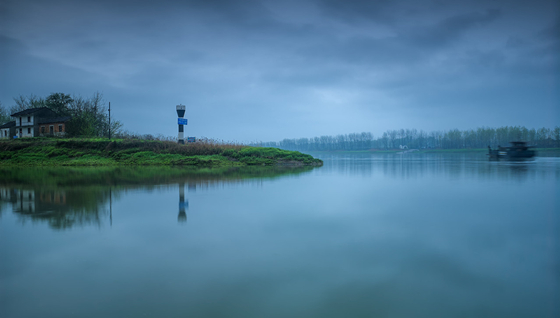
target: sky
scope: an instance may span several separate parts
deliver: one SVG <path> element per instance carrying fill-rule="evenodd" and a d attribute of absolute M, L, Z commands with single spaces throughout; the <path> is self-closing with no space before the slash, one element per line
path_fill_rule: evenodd
<path fill-rule="evenodd" d="M 296 1 L 210 0 L 174 1 L 120 0 L 3 0 L 0 4 L 0 103 L 8 107 L 14 104 L 13 97 L 34 95 L 45 97 L 57 91 L 86 98 L 99 91 L 111 103 L 112 117 L 122 122 L 126 130 L 134 133 L 170 136 L 177 136 L 176 104 L 187 105 L 185 135 L 237 142 L 278 141 L 282 139 L 372 131 L 375 138 L 388 129 L 414 128 L 428 131 L 521 125 L 531 128 L 560 126 L 560 2 L 556 0 L 511 1 L 505 0 L 440 1 L 420 0 L 337 1 L 333 0 Z"/>

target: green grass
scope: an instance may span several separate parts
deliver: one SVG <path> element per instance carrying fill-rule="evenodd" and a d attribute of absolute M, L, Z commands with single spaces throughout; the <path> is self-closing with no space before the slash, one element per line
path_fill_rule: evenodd
<path fill-rule="evenodd" d="M 272 148 L 249 147 L 245 146 L 207 142 L 200 142 L 183 145 L 171 142 L 136 140 L 110 140 L 101 138 L 87 139 L 82 138 L 64 139 L 42 138 L 26 138 L 13 140 L 0 141 L 0 166 L 79 166 L 144 165 L 195 166 L 233 166 L 256 165 L 322 165 L 322 161 L 296 151 L 289 151 Z"/>

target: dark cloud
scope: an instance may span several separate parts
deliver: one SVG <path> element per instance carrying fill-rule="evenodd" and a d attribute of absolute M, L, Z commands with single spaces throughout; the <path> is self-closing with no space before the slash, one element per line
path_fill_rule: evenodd
<path fill-rule="evenodd" d="M 487 24 L 498 18 L 500 14 L 500 10 L 489 10 L 485 12 L 473 12 L 456 15 L 446 18 L 434 24 L 421 28 L 415 27 L 401 32 L 401 36 L 417 46 L 424 47 L 431 47 L 433 48 L 448 44 L 454 41 L 458 42 L 462 40 L 462 35 L 475 27 Z"/>
<path fill-rule="evenodd" d="M 348 23 L 352 23 L 368 21 L 385 22 L 391 22 L 396 21 L 395 12 L 390 9 L 394 8 L 395 2 L 390 0 L 374 1 L 354 1 L 332 0 L 319 0 L 318 5 L 325 14 L 341 20 Z"/>
<path fill-rule="evenodd" d="M 439 1 L 224 1 L 49 1 L 21 0 L 1 3 L 5 18 L 0 25 L 2 81 L 0 100 L 5 104 L 19 94 L 41 94 L 57 91 L 88 95 L 99 90 L 116 105 L 135 110 L 123 120 L 129 130 L 173 135 L 176 128 L 165 123 L 173 120 L 173 107 L 180 102 L 189 105 L 193 133 L 223 139 L 253 140 L 255 135 L 270 139 L 365 131 L 379 133 L 383 130 L 412 125 L 426 130 L 463 125 L 464 121 L 452 119 L 458 114 L 474 113 L 484 108 L 485 120 L 472 120 L 467 128 L 488 125 L 524 124 L 530 126 L 554 125 L 557 121 L 558 88 L 549 88 L 558 80 L 559 44 L 559 4 L 553 1 Z M 507 101 L 512 109 L 523 111 L 531 99 L 540 101 L 531 114 L 506 118 L 496 101 Z M 154 111 L 165 115 L 169 107 L 169 116 L 150 116 Z M 436 114 L 428 119 L 417 114 Z M 147 120 L 156 126 L 144 125 Z"/>

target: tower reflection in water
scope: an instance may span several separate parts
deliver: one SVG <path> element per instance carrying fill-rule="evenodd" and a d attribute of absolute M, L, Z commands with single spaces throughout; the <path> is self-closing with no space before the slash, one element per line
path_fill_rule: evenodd
<path fill-rule="evenodd" d="M 183 182 L 179 183 L 179 207 L 178 222 L 181 223 L 186 223 L 187 219 L 186 209 L 187 211 L 188 209 L 188 200 L 185 200 L 185 184 L 186 183 Z"/>

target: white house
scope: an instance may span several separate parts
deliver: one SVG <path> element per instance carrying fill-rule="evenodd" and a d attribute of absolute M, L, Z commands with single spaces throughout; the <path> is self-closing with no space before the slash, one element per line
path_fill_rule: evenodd
<path fill-rule="evenodd" d="M 72 118 L 68 116 L 64 117 L 58 117 L 57 113 L 45 107 L 37 108 L 29 109 L 15 113 L 11 115 L 15 120 L 0 126 L 0 138 L 4 139 L 17 137 L 18 138 L 45 136 L 63 136 L 66 132 L 66 123 Z"/>

